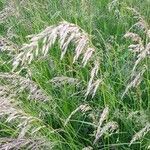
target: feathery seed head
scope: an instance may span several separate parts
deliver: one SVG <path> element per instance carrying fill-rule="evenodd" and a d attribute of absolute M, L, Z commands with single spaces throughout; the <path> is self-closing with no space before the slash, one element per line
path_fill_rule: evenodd
<path fill-rule="evenodd" d="M 134 42 L 140 43 L 141 41 L 141 37 L 137 34 L 132 32 L 128 32 L 123 36 L 126 38 L 130 39 Z"/>
<path fill-rule="evenodd" d="M 140 130 L 140 131 L 135 134 L 130 142 L 130 146 L 131 145 L 136 141 L 139 140 L 143 137 L 148 133 L 150 132 L 150 123 L 149 123 L 147 124 L 146 125 L 146 126 Z"/>

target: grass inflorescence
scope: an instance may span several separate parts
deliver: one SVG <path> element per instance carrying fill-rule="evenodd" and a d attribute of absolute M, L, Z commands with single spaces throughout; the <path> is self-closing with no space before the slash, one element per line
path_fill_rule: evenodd
<path fill-rule="evenodd" d="M 113 150 L 143 150 L 150 149 L 150 62 L 150 4 L 149 0 L 142 1 L 136 0 L 69 0 L 34 0 L 1 0 L 0 3 L 0 150 L 10 149 L 47 150 Z"/>

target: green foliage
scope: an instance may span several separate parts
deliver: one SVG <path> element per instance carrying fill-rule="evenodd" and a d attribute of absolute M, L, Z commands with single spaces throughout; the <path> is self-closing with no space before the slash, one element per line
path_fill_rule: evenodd
<path fill-rule="evenodd" d="M 134 134 L 143 128 L 144 126 L 141 121 L 144 116 L 140 115 L 141 119 L 134 118 L 128 118 L 129 114 L 136 111 L 143 112 L 146 116 L 150 116 L 150 62 L 148 57 L 144 62 L 148 68 L 144 74 L 142 83 L 136 88 L 130 89 L 123 99 L 120 99 L 127 85 L 136 58 L 133 53 L 128 50 L 128 46 L 132 43 L 124 39 L 123 36 L 137 20 L 132 12 L 127 9 L 127 7 L 131 7 L 137 9 L 147 22 L 150 23 L 150 4 L 149 0 L 130 0 L 118 1 L 109 11 L 110 0 L 26 0 L 22 0 L 21 6 L 19 0 L 14 0 L 18 13 L 18 15 L 9 16 L 2 24 L 0 21 L 0 35 L 8 38 L 20 47 L 24 43 L 28 42 L 27 35 L 33 34 L 37 34 L 48 26 L 52 25 L 64 20 L 76 24 L 86 31 L 91 37 L 91 41 L 97 50 L 97 55 L 100 60 L 100 76 L 102 76 L 103 82 L 99 88 L 94 98 L 89 97 L 85 99 L 84 94 L 84 90 L 89 79 L 89 68 L 91 68 L 93 64 L 88 64 L 85 68 L 81 68 L 78 63 L 72 64 L 73 57 L 71 52 L 72 48 L 71 45 L 67 54 L 64 59 L 60 62 L 60 49 L 56 43 L 45 58 L 41 58 L 32 62 L 27 69 L 22 70 L 21 75 L 24 76 L 28 74 L 33 81 L 50 97 L 49 101 L 43 102 L 30 100 L 26 92 L 23 92 L 17 96 L 16 101 L 19 102 L 19 106 L 23 111 L 31 116 L 38 118 L 40 121 L 35 123 L 35 127 L 44 126 L 44 127 L 32 136 L 29 130 L 26 137 L 45 137 L 46 140 L 56 143 L 54 150 L 79 150 L 90 145 L 95 150 L 146 150 L 149 145 L 150 147 L 150 134 L 148 133 L 138 141 L 129 146 L 131 140 Z M 98 122 L 100 114 L 106 105 L 110 108 L 109 120 L 118 122 L 119 130 L 111 135 L 107 134 L 103 135 L 97 143 L 93 145 L 95 128 L 91 119 L 87 113 L 77 112 L 71 119 L 67 126 L 63 126 L 65 121 L 71 113 L 73 111 L 82 104 L 89 104 Z M 8 123 L 5 118 L 0 117 L 0 137 L 9 137 L 16 138 L 19 134 L 19 130 L 17 130 L 17 122 Z M 69 84 L 65 84 L 59 87 L 55 87 L 50 81 L 52 78 L 59 76 L 66 76 L 76 78 L 81 81 L 79 87 Z M 0 72 L 10 72 L 12 68 L 11 61 L 14 57 L 0 51 Z M 0 2 L 0 10 L 4 9 L 6 1 L 2 0 Z M 4 83 L 0 81 L 0 87 Z M 10 34 L 14 35 L 10 38 Z M 150 118 L 146 119 L 150 122 Z"/>

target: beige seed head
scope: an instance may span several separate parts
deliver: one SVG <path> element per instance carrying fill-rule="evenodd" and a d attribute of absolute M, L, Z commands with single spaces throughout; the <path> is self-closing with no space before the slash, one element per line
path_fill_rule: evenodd
<path fill-rule="evenodd" d="M 147 125 L 134 135 L 131 141 L 130 140 L 130 145 L 132 145 L 135 141 L 139 140 L 143 137 L 148 133 L 149 133 L 150 129 L 150 124 L 148 123 Z"/>

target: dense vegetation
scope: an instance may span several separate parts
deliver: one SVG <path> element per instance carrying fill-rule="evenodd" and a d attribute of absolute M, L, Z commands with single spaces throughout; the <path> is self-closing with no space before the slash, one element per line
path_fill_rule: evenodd
<path fill-rule="evenodd" d="M 150 0 L 38 0 L 0 0 L 0 150 L 11 149 L 35 149 L 44 150 L 48 149 L 59 150 L 142 150 L 150 149 L 150 62 L 149 58 L 150 54 Z"/>

